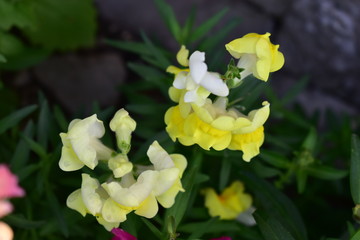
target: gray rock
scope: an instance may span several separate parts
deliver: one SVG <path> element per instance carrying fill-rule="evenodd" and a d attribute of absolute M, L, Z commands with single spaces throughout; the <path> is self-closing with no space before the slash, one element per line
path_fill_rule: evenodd
<path fill-rule="evenodd" d="M 121 58 L 115 54 L 111 53 L 106 53 L 86 56 L 78 55 L 72 53 L 52 57 L 46 61 L 35 67 L 34 71 L 37 79 L 46 89 L 50 91 L 53 95 L 65 108 L 73 113 L 83 109 L 86 113 L 90 112 L 92 105 L 94 101 L 98 102 L 101 106 L 107 106 L 112 105 L 118 101 L 119 95 L 118 87 L 124 82 L 125 76 L 125 71 L 123 62 Z"/>

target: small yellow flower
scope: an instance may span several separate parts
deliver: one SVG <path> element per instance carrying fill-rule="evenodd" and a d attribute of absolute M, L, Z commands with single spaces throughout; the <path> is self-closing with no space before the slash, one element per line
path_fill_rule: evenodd
<path fill-rule="evenodd" d="M 226 48 L 233 57 L 239 59 L 237 66 L 244 69 L 241 73 L 241 78 L 244 79 L 247 75 L 253 74 L 257 78 L 264 81 L 268 81 L 269 73 L 279 70 L 284 64 L 284 57 L 282 53 L 278 51 L 279 45 L 275 45 L 270 42 L 270 32 L 262 35 L 254 33 L 250 33 L 240 38 L 236 39 L 225 45 Z"/>
<path fill-rule="evenodd" d="M 208 208 L 210 216 L 215 217 L 219 215 L 220 219 L 227 220 L 236 219 L 237 216 L 251 207 L 252 203 L 252 197 L 248 194 L 244 193 L 244 187 L 241 181 L 235 181 L 219 195 L 211 188 L 204 189 L 202 193 L 205 195 L 205 206 Z"/>
<path fill-rule="evenodd" d="M 134 130 L 135 130 L 136 126 L 136 122 L 129 116 L 128 112 L 124 109 L 119 109 L 115 114 L 113 118 L 110 122 L 110 126 L 111 130 L 115 132 L 116 134 L 117 143 L 118 147 L 122 152 L 123 154 L 127 154 L 130 150 L 131 144 L 131 135 Z"/>
<path fill-rule="evenodd" d="M 68 133 L 61 133 L 60 136 L 63 144 L 61 156 L 59 163 L 59 167 L 64 171 L 74 171 L 80 169 L 85 165 L 91 169 L 94 169 L 97 165 L 99 160 L 106 160 L 111 157 L 112 150 L 103 145 L 99 139 L 104 135 L 105 131 L 102 121 L 98 120 L 95 114 L 91 116 L 82 120 L 78 119 L 73 120 L 69 125 Z"/>
<path fill-rule="evenodd" d="M 186 146 L 197 144 L 205 150 L 212 148 L 216 150 L 223 150 L 227 148 L 234 150 L 239 150 L 243 151 L 243 160 L 248 161 L 259 153 L 259 149 L 264 140 L 263 126 L 269 115 L 269 102 L 264 102 L 262 108 L 250 112 L 247 116 L 234 109 L 226 110 L 227 98 L 219 98 L 213 103 L 209 98 L 202 107 L 192 104 L 189 109 L 181 103 L 178 105 L 169 109 L 165 115 L 166 130 L 173 141 L 179 140 L 179 142 Z"/>

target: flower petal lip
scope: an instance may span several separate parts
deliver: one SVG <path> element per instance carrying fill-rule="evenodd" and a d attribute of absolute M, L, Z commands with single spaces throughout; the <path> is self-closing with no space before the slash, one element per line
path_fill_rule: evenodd
<path fill-rule="evenodd" d="M 229 43 L 225 45 L 226 50 L 235 58 L 239 59 L 237 66 L 245 70 L 240 74 L 242 79 L 252 73 L 255 77 L 263 81 L 267 81 L 270 73 L 279 70 L 283 66 L 285 61 L 282 53 L 278 51 L 280 45 L 275 45 L 271 43 L 269 38 L 271 34 L 270 33 L 266 33 L 262 35 L 254 33 L 249 33 L 242 37 L 234 40 Z"/>

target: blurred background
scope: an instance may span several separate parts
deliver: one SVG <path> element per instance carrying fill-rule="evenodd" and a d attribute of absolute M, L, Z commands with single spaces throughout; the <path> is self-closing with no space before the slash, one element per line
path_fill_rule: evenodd
<path fill-rule="evenodd" d="M 307 111 L 312 112 L 316 109 L 324 110 L 330 108 L 335 111 L 356 114 L 360 106 L 359 90 L 360 54 L 360 13 L 360 0 L 244 0 L 240 1 L 232 0 L 204 0 L 184 1 L 168 0 L 179 20 L 182 24 L 194 8 L 196 12 L 195 26 L 203 22 L 225 8 L 229 9 L 224 17 L 211 32 L 224 28 L 229 21 L 234 19 L 241 22 L 228 35 L 221 46 L 233 39 L 250 32 L 262 33 L 271 32 L 273 43 L 280 44 L 280 50 L 284 53 L 286 60 L 285 67 L 273 75 L 271 84 L 280 95 L 285 93 L 294 84 L 304 77 L 308 78 L 306 90 L 297 96 L 297 101 L 305 107 Z M 104 43 L 104 38 L 127 41 L 136 40 L 141 41 L 139 35 L 142 30 L 154 41 L 176 53 L 179 47 L 161 19 L 153 1 L 107 0 L 96 0 L 94 4 L 95 8 L 92 31 L 96 39 L 90 44 L 81 44 L 67 49 L 53 48 L 51 54 L 48 54 L 36 63 L 9 73 L 1 75 L 6 84 L 11 86 L 21 93 L 23 103 L 32 102 L 36 97 L 38 87 L 44 91 L 47 97 L 59 103 L 69 112 L 74 112 L 80 109 L 87 109 L 90 102 L 96 101 L 103 107 L 122 101 L 116 88 L 127 81 L 131 81 L 132 76 L 126 67 L 126 62 L 136 57 L 115 49 Z M 15 24 L 9 31 L 18 35 Z M 30 38 L 30 42 L 36 47 L 40 44 Z M 84 22 L 83 29 L 89 27 L 89 23 Z M 61 35 L 56 37 L 61 41 Z M 212 32 L 207 36 L 211 38 Z"/>

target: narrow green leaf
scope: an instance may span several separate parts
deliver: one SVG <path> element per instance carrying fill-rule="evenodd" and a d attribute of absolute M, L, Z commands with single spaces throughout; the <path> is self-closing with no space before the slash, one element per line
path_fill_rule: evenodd
<path fill-rule="evenodd" d="M 254 217 L 258 225 L 263 236 L 266 240 L 295 240 L 295 239 L 291 234 L 290 232 L 286 230 L 284 226 L 274 218 L 267 218 L 265 217 L 257 211 L 254 213 Z"/>
<path fill-rule="evenodd" d="M 12 170 L 15 172 L 17 172 L 25 166 L 29 159 L 29 154 L 30 150 L 28 144 L 22 139 L 20 139 L 15 150 L 13 155 L 10 161 Z M 32 121 L 29 121 L 25 128 L 23 132 L 23 135 L 31 139 L 34 133 L 34 125 Z"/>
<path fill-rule="evenodd" d="M 212 227 L 217 224 L 213 224 L 219 219 L 217 218 L 212 218 L 207 221 L 198 225 L 198 228 L 190 235 L 188 239 L 193 239 L 201 237 L 206 233 L 208 232 L 208 230 L 212 228 Z"/>
<path fill-rule="evenodd" d="M 51 126 L 50 125 L 52 122 L 52 117 L 49 109 L 48 102 L 44 99 L 41 103 L 39 116 L 37 130 L 37 140 L 40 145 L 43 146 L 44 149 L 47 149 L 48 142 L 48 138 Z"/>
<path fill-rule="evenodd" d="M 220 173 L 219 186 L 219 190 L 221 191 L 227 186 L 229 179 L 231 170 L 231 166 L 232 166 L 231 162 L 225 155 L 221 162 L 222 163 Z"/>
<path fill-rule="evenodd" d="M 54 191 L 50 189 L 47 189 L 46 194 L 47 192 L 47 198 L 51 208 L 54 214 L 60 230 L 61 230 L 62 234 L 67 238 L 69 235 L 69 231 L 68 226 L 65 220 L 63 213 L 62 208 L 59 203 L 57 199 L 54 194 Z"/>
<path fill-rule="evenodd" d="M 156 237 L 156 239 L 161 239 L 162 235 L 161 231 L 153 224 L 148 220 L 144 218 L 141 218 L 141 219 L 145 224 L 151 231 Z"/>
<path fill-rule="evenodd" d="M 26 107 L 15 112 L 4 118 L 0 120 L 0 134 L 4 133 L 6 131 L 12 127 L 16 125 L 23 119 L 33 112 L 37 107 L 36 105 L 33 105 Z"/>
<path fill-rule="evenodd" d="M 315 128 L 313 127 L 311 127 L 308 134 L 305 139 L 303 143 L 302 144 L 302 148 L 303 148 L 313 153 L 315 149 L 317 141 L 317 133 Z"/>
<path fill-rule="evenodd" d="M 172 7 L 163 0 L 154 0 L 154 1 L 159 12 L 163 20 L 166 24 L 168 28 L 172 34 L 175 39 L 179 42 L 180 42 L 181 34 L 181 29 L 179 24 L 177 20 L 173 10 Z"/>
<path fill-rule="evenodd" d="M 311 175 L 311 176 L 326 180 L 337 180 L 345 177 L 350 173 L 346 170 L 337 169 L 327 166 L 317 165 L 314 166 L 309 166 L 305 168 L 307 174 Z"/>
<path fill-rule="evenodd" d="M 238 24 L 239 26 L 240 20 L 238 19 L 232 19 L 231 21 L 227 22 L 225 26 L 223 28 L 216 32 L 210 37 L 205 39 L 200 43 L 199 48 L 200 49 L 206 50 L 209 49 L 213 49 L 221 43 Z M 216 59 L 209 62 L 212 67 L 214 65 L 212 61 L 216 61 Z M 225 48 L 222 49 L 222 53 L 223 52 Z"/>
<path fill-rule="evenodd" d="M 218 220 L 216 223 L 209 228 L 207 229 L 206 233 L 211 233 L 228 232 L 234 232 L 239 231 L 239 224 L 234 221 L 226 221 L 226 222 Z M 185 223 L 181 225 L 180 225 L 178 230 L 179 232 L 192 233 L 196 231 L 200 226 L 204 224 L 203 222 L 196 222 L 194 223 Z"/>
<path fill-rule="evenodd" d="M 12 226 L 28 229 L 38 228 L 45 224 L 45 221 L 34 221 L 26 219 L 23 215 L 16 214 L 12 214 L 5 217 L 4 220 Z"/>
<path fill-rule="evenodd" d="M 228 8 L 225 8 L 213 16 L 205 22 L 198 27 L 196 29 L 191 35 L 189 41 L 192 42 L 196 41 L 203 37 L 220 21 L 225 15 L 228 11 Z"/>
<path fill-rule="evenodd" d="M 299 194 L 303 193 L 306 188 L 307 178 L 307 172 L 303 169 L 298 169 L 296 173 L 297 183 L 297 189 Z"/>
<path fill-rule="evenodd" d="M 352 137 L 351 152 L 350 173 L 350 188 L 352 197 L 355 204 L 360 204 L 360 153 L 360 144 L 359 137 L 353 133 Z"/>
<path fill-rule="evenodd" d="M 55 117 L 55 119 L 60 127 L 61 131 L 66 132 L 68 128 L 68 121 L 67 121 L 65 116 L 63 112 L 59 106 L 55 105 L 53 111 L 53 113 Z"/>
<path fill-rule="evenodd" d="M 141 32 L 141 36 L 143 39 L 147 47 L 156 61 L 158 62 L 160 67 L 164 70 L 171 64 L 169 60 L 168 60 L 160 49 L 154 45 L 144 32 Z"/>
<path fill-rule="evenodd" d="M 117 40 L 105 39 L 104 42 L 116 48 L 118 48 L 124 50 L 141 55 L 151 55 L 151 51 L 149 51 L 148 47 L 143 43 L 139 42 L 127 41 L 121 41 Z"/>
<path fill-rule="evenodd" d="M 179 42 L 179 44 L 183 45 L 187 45 L 189 42 L 189 38 L 191 35 L 193 28 L 196 12 L 194 7 L 193 6 L 189 15 L 188 13 L 188 16 L 184 25 L 184 26 L 181 31 L 181 38 Z"/>
<path fill-rule="evenodd" d="M 261 158 L 266 162 L 278 168 L 288 169 L 291 164 L 289 160 L 281 154 L 262 149 L 260 155 Z"/>
<path fill-rule="evenodd" d="M 46 151 L 41 145 L 30 138 L 24 135 L 22 135 L 22 137 L 28 145 L 30 149 L 34 152 L 41 158 L 45 158 L 47 154 Z"/>

